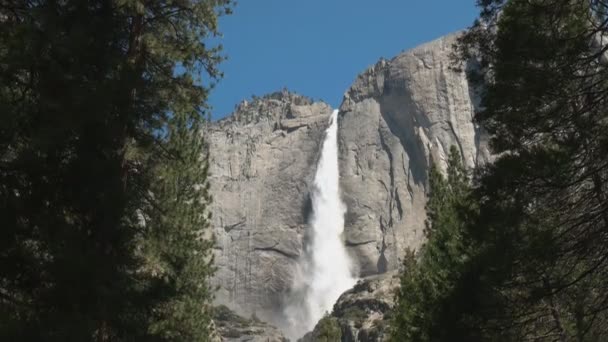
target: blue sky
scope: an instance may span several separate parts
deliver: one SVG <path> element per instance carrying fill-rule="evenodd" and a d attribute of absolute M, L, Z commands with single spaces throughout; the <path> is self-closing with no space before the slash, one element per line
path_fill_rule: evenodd
<path fill-rule="evenodd" d="M 327 102 L 334 107 L 339 106 L 343 94 L 358 74 L 377 61 L 380 57 L 391 58 L 400 52 L 441 36 L 470 26 L 476 16 L 475 0 L 239 0 L 232 16 L 220 18 L 220 29 L 223 34 L 224 53 L 229 59 L 219 66 L 225 76 L 211 93 L 212 117 L 217 119 L 229 114 L 237 103 L 254 95 L 260 96 L 284 88 Z"/>

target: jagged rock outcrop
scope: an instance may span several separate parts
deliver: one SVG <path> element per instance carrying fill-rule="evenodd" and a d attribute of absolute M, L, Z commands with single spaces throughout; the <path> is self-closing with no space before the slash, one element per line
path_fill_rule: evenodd
<path fill-rule="evenodd" d="M 314 173 L 319 151 L 332 109 L 324 102 L 314 102 L 306 97 L 283 91 L 240 103 L 234 114 L 225 119 L 212 124 L 208 131 L 211 157 L 211 190 L 214 200 L 211 209 L 213 216 L 212 224 L 217 241 L 215 255 L 215 263 L 218 269 L 214 281 L 220 288 L 216 296 L 218 304 L 224 304 L 247 316 L 254 313 L 262 319 L 274 322 L 282 315 L 280 308 L 283 296 L 291 287 L 296 264 L 303 247 L 303 238 L 310 209 L 309 188 Z"/>
<path fill-rule="evenodd" d="M 350 290 L 344 293 L 337 301 L 330 316 L 323 318 L 333 322 L 340 331 L 341 342 L 380 342 L 388 340 L 390 317 L 394 304 L 395 293 L 399 286 L 399 275 L 395 270 L 378 275 L 371 276 L 362 279 Z M 300 340 L 300 342 L 317 342 L 323 334 L 323 329 L 327 329 L 327 325 L 318 324 L 315 329 Z"/>
<path fill-rule="evenodd" d="M 250 318 L 243 317 L 237 314 L 225 306 L 219 306 L 214 309 L 213 321 L 216 337 L 213 342 L 287 342 L 288 340 L 277 328 L 267 323 L 261 321 L 254 316 Z"/>
<path fill-rule="evenodd" d="M 406 248 L 417 248 L 424 240 L 423 232 L 425 216 L 427 174 L 432 161 L 444 169 L 447 153 L 451 145 L 457 146 L 468 167 L 472 168 L 487 161 L 490 155 L 484 135 L 472 121 L 474 106 L 474 93 L 469 85 L 464 71 L 453 70 L 450 55 L 457 35 L 450 35 L 403 53 L 389 61 L 382 60 L 359 76 L 345 95 L 340 110 L 340 126 L 339 130 L 341 181 L 344 200 L 348 208 L 346 216 L 345 239 L 350 251 L 355 255 L 361 276 L 380 273 L 398 268 Z"/>

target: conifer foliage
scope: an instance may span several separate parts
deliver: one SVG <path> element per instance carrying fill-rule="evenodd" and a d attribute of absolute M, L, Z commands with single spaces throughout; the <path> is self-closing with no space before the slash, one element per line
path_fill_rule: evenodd
<path fill-rule="evenodd" d="M 434 170 L 430 173 L 431 189 L 429 201 L 430 236 L 416 259 L 411 256 L 406 261 L 392 335 L 399 341 L 602 341 L 608 339 L 608 234 L 608 187 L 608 5 L 605 1 L 585 0 L 480 0 L 481 18 L 460 40 L 456 50 L 459 64 L 465 61 L 481 99 L 476 119 L 491 135 L 491 147 L 497 159 L 480 170 L 459 209 L 443 217 L 439 208 L 453 206 Z"/>
<path fill-rule="evenodd" d="M 446 313 L 450 309 L 446 304 L 455 292 L 465 263 L 470 252 L 463 243 L 464 219 L 468 213 L 475 213 L 475 207 L 469 200 L 471 187 L 459 153 L 455 146 L 451 146 L 445 178 L 436 165 L 432 166 L 429 173 L 429 191 L 427 207 L 426 235 L 428 241 L 417 254 L 411 251 L 406 254 L 401 277 L 401 285 L 397 298 L 397 303 L 392 324 L 392 341 L 431 341 L 451 338 L 448 332 L 453 324 Z"/>
<path fill-rule="evenodd" d="M 8 341 L 207 341 L 209 321 L 205 304 L 211 295 L 207 280 L 212 271 L 206 207 L 208 200 L 206 150 L 200 130 L 205 117 L 205 103 L 210 85 L 221 75 L 216 66 L 222 59 L 219 48 L 207 44 L 208 38 L 218 34 L 218 16 L 231 12 L 231 0 L 9 0 L 0 2 L 0 238 L 0 339 Z"/>
<path fill-rule="evenodd" d="M 214 270 L 212 251 L 214 241 L 209 228 L 210 213 L 206 209 L 211 199 L 207 179 L 209 166 L 207 148 L 201 134 L 199 122 L 190 120 L 182 113 L 177 113 L 172 119 L 167 136 L 166 147 L 174 158 L 171 162 L 159 164 L 155 174 L 157 178 L 150 188 L 157 206 L 149 206 L 146 211 L 146 232 L 142 237 L 143 254 L 147 261 L 146 268 L 157 281 L 159 286 L 157 290 L 163 299 L 154 310 L 151 332 L 172 341 L 204 341 L 210 336 L 211 312 L 210 303 L 212 299 L 213 290 L 208 281 Z"/>
<path fill-rule="evenodd" d="M 465 58 L 475 58 L 480 61 L 479 71 L 486 76 L 473 78 L 481 81 L 481 109 L 476 118 L 492 134 L 492 150 L 501 156 L 483 172 L 477 190 L 481 215 L 471 230 L 473 242 L 485 246 L 476 260 L 480 270 L 475 276 L 483 281 L 474 298 L 482 298 L 481 306 L 472 312 L 472 320 L 485 336 L 502 336 L 511 340 L 525 339 L 594 341 L 607 339 L 608 333 L 608 288 L 604 285 L 608 273 L 607 228 L 608 134 L 608 43 L 608 3 L 594 0 L 504 1 L 481 1 L 482 15 L 480 23 L 462 38 L 461 47 Z"/>

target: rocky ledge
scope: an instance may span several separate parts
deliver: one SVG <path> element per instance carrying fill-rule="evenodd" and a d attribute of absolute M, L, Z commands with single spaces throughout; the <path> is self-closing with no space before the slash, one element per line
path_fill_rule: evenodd
<path fill-rule="evenodd" d="M 225 306 L 219 306 L 214 309 L 214 315 L 213 319 L 216 331 L 220 338 L 215 340 L 226 342 L 289 342 L 277 328 L 259 320 L 255 315 L 248 319 L 238 315 Z"/>
<path fill-rule="evenodd" d="M 342 295 L 334 306 L 332 313 L 323 318 L 316 326 L 314 330 L 302 338 L 299 342 L 339 341 L 344 342 L 379 342 L 388 340 L 388 329 L 391 312 L 394 306 L 395 293 L 399 286 L 399 277 L 397 271 L 392 271 L 380 275 L 370 276 L 359 281 L 353 288 Z"/>

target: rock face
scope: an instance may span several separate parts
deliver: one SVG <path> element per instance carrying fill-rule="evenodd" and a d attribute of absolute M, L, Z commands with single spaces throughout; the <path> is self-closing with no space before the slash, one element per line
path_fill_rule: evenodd
<path fill-rule="evenodd" d="M 356 259 L 361 277 L 398 268 L 406 248 L 417 248 L 424 240 L 423 232 L 425 213 L 427 174 L 432 161 L 445 170 L 447 153 L 452 145 L 457 146 L 467 166 L 471 168 L 488 161 L 489 154 L 484 136 L 472 121 L 474 107 L 473 92 L 468 83 L 465 72 L 452 70 L 450 56 L 457 35 L 450 35 L 403 53 L 389 61 L 382 60 L 359 76 L 353 85 L 345 94 L 340 110 L 340 126 L 339 130 L 341 182 L 344 200 L 348 208 L 345 227 L 345 242 Z"/>
<path fill-rule="evenodd" d="M 391 311 L 394 306 L 395 293 L 399 286 L 399 276 L 395 270 L 378 275 L 370 276 L 361 280 L 350 290 L 344 293 L 337 301 L 330 316 L 324 318 L 324 320 L 332 320 L 340 331 L 340 342 L 378 342 L 387 341 L 389 336 L 389 325 Z M 328 329 L 322 324 L 318 324 L 313 331 L 302 338 L 299 342 L 314 342 L 322 340 L 323 329 Z"/>
<path fill-rule="evenodd" d="M 218 269 L 214 282 L 221 288 L 216 296 L 218 304 L 224 304 L 247 316 L 255 314 L 262 319 L 276 322 L 282 314 L 280 309 L 284 295 L 291 288 L 295 267 L 303 248 L 303 238 L 310 210 L 309 187 L 314 173 L 319 151 L 332 109 L 327 104 L 313 101 L 304 97 L 283 91 L 240 104 L 233 115 L 224 120 L 215 123 L 209 128 L 208 139 L 211 156 L 211 189 L 214 199 L 212 207 L 214 232 L 217 240 L 215 258 Z"/>
<path fill-rule="evenodd" d="M 288 341 L 279 330 L 275 327 L 259 320 L 255 316 L 248 319 L 238 315 L 225 306 L 219 306 L 214 309 L 214 323 L 215 331 L 217 336 L 213 342 L 286 342 Z"/>
<path fill-rule="evenodd" d="M 339 115 L 340 174 L 343 200 L 347 206 L 344 238 L 356 267 L 355 273 L 362 277 L 389 272 L 398 268 L 406 248 L 418 248 L 423 241 L 427 179 L 427 173 L 432 162 L 445 169 L 446 154 L 452 144 L 458 147 L 468 167 L 472 168 L 487 161 L 489 154 L 484 136 L 472 121 L 474 97 L 464 72 L 452 70 L 449 56 L 455 39 L 453 34 L 401 54 L 389 61 L 382 60 L 359 76 L 344 96 Z M 219 287 L 217 301 L 247 316 L 252 314 L 279 325 L 283 315 L 282 304 L 291 287 L 298 259 L 303 251 L 310 207 L 309 194 L 324 133 L 332 110 L 327 104 L 283 91 L 240 104 L 232 116 L 210 125 L 208 135 L 212 161 L 213 226 L 217 240 L 216 251 L 217 274 L 214 280 Z"/>

